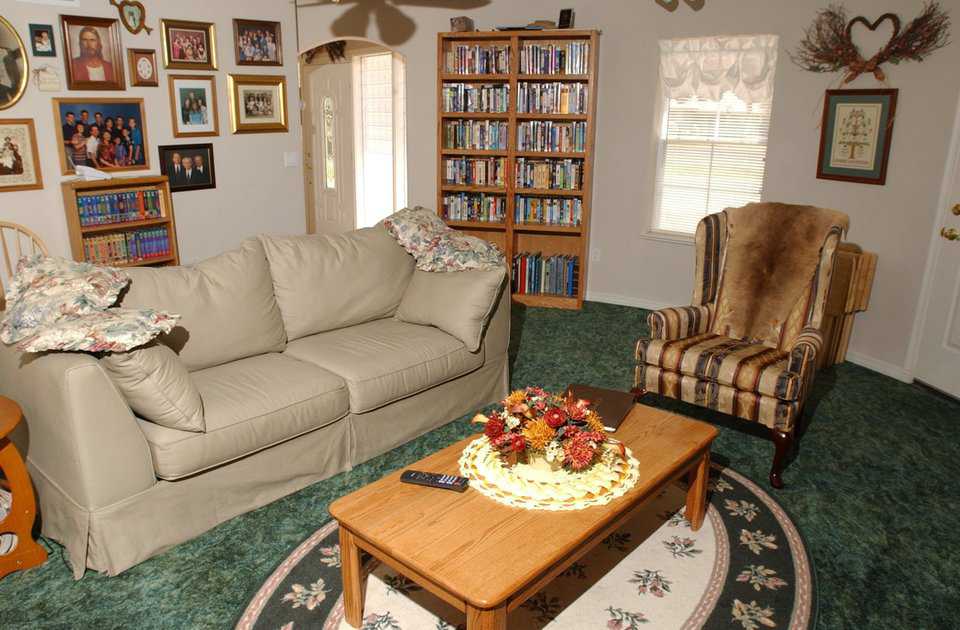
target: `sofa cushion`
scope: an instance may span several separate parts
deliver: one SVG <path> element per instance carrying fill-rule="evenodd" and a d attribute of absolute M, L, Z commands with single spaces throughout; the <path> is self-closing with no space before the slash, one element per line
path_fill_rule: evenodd
<path fill-rule="evenodd" d="M 288 237 L 260 236 L 269 262 L 275 292 L 289 340 L 394 315 L 413 272 L 414 261 L 380 225 L 337 235 L 313 235 Z"/>
<path fill-rule="evenodd" d="M 435 326 L 462 341 L 469 351 L 474 352 L 479 349 L 487 323 L 498 301 L 505 277 L 505 267 L 492 271 L 427 272 L 419 270 L 415 271 L 396 313 L 397 319 L 409 323 Z"/>
<path fill-rule="evenodd" d="M 195 372 L 191 376 L 203 399 L 206 425 L 206 433 L 193 433 L 167 428 L 145 421 L 139 422 L 149 444 L 157 477 L 170 480 L 194 474 L 255 452 L 327 425 L 344 417 L 348 411 L 348 396 L 344 380 L 321 368 L 281 354 L 272 353 L 242 359 Z"/>
<path fill-rule="evenodd" d="M 363 413 L 478 369 L 484 362 L 483 353 L 470 353 L 459 340 L 436 328 L 411 324 L 391 319 L 384 319 L 308 337 L 289 343 L 285 354 L 322 367 L 340 376 L 346 381 L 350 397 L 350 409 L 352 413 Z"/>
<path fill-rule="evenodd" d="M 269 269 L 262 245 L 255 239 L 249 239 L 239 248 L 190 266 L 151 268 L 132 268 L 125 270 L 132 280 L 129 289 L 121 298 L 124 307 L 147 307 L 165 310 L 182 315 L 178 326 L 159 339 L 177 352 L 188 370 L 193 371 L 268 352 L 282 351 L 286 339 L 280 312 L 275 299 Z"/>
<path fill-rule="evenodd" d="M 127 352 L 109 354 L 100 359 L 100 363 L 136 414 L 140 417 L 170 428 L 188 431 L 203 431 L 205 427 L 202 400 L 199 392 L 179 358 L 168 346 L 160 343 L 153 344 Z"/>

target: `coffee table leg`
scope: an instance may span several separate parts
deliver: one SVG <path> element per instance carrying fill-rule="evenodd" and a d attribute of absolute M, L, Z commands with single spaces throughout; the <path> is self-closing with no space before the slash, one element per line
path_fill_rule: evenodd
<path fill-rule="evenodd" d="M 708 449 L 701 457 L 699 461 L 691 471 L 689 477 L 689 487 L 687 495 L 685 515 L 694 531 L 699 530 L 704 520 L 706 508 L 706 501 L 710 462 L 710 453 Z"/>
<path fill-rule="evenodd" d="M 360 559 L 360 550 L 356 543 L 354 534 L 341 525 L 339 529 L 340 549 L 341 557 L 345 621 L 354 628 L 361 628 L 362 622 L 364 599 L 364 592 Z"/>
<path fill-rule="evenodd" d="M 507 616 L 506 604 L 498 608 L 490 609 L 478 609 L 467 604 L 466 610 L 467 622 L 467 630 L 506 630 L 507 626 L 506 620 Z"/>

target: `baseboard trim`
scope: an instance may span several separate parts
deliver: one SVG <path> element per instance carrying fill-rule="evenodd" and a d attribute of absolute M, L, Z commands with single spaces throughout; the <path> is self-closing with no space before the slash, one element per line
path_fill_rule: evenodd
<path fill-rule="evenodd" d="M 871 370 L 903 382 L 912 383 L 914 379 L 911 372 L 903 367 L 853 351 L 847 351 L 846 360 Z M 662 303 L 642 298 L 615 294 L 592 292 L 588 291 L 585 296 L 586 300 L 611 304 L 654 310 L 676 305 Z"/>

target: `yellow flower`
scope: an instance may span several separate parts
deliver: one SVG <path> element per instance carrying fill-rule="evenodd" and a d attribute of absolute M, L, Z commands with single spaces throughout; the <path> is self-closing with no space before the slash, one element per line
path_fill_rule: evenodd
<path fill-rule="evenodd" d="M 504 406 L 509 408 L 520 404 L 525 402 L 526 398 L 526 393 L 522 390 L 515 390 L 510 393 L 504 402 Z"/>
<path fill-rule="evenodd" d="M 592 410 L 587 412 L 586 422 L 591 431 L 600 432 L 605 432 L 605 427 L 600 416 L 594 411 Z"/>
<path fill-rule="evenodd" d="M 555 430 L 550 427 L 544 420 L 538 419 L 527 424 L 523 431 L 523 434 L 527 441 L 530 448 L 536 450 L 544 450 L 549 443 L 555 438 Z"/>

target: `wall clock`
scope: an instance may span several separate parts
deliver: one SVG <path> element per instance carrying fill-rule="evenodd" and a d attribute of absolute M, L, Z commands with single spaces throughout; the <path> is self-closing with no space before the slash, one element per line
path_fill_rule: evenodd
<path fill-rule="evenodd" d="M 148 34 L 152 33 L 152 28 L 146 26 L 145 21 L 145 10 L 144 6 L 141 2 L 134 0 L 109 0 L 110 4 L 114 6 L 118 9 L 120 20 L 126 29 L 132 34 L 136 34 L 143 30 Z"/>

